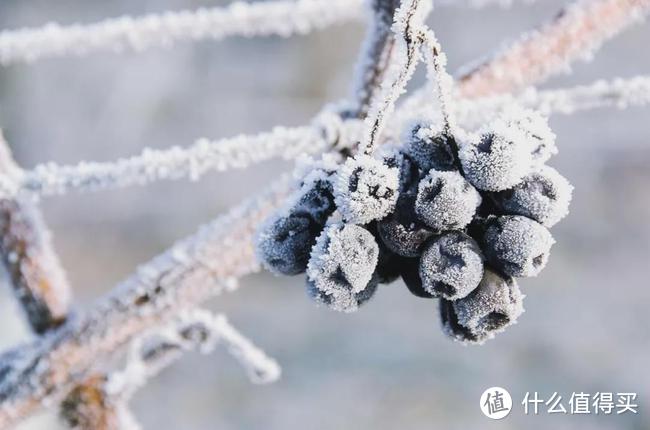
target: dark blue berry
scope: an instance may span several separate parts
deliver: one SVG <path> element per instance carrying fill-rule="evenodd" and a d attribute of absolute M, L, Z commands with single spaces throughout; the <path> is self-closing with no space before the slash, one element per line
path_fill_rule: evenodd
<path fill-rule="evenodd" d="M 296 275 L 305 272 L 309 258 L 311 249 L 322 227 L 306 214 L 291 214 L 289 215 L 274 219 L 260 230 L 257 239 L 257 248 L 259 257 L 264 266 L 275 274 Z"/>
<path fill-rule="evenodd" d="M 441 305 L 441 315 L 444 331 L 456 340 L 474 343 L 481 343 L 502 331 L 508 326 L 514 324 L 519 316 L 524 312 L 523 305 L 523 297 L 515 280 L 510 277 L 504 277 L 490 270 L 486 270 L 484 276 L 479 285 L 474 291 L 464 298 L 454 301 L 447 301 Z"/>
<path fill-rule="evenodd" d="M 461 231 L 454 231 L 432 239 L 427 244 L 421 256 L 419 273 L 424 289 L 432 295 L 450 300 L 454 300 L 464 297 L 477 287 L 483 275 L 483 257 L 478 245 L 471 237 Z"/>
<path fill-rule="evenodd" d="M 414 211 L 414 206 L 415 198 L 413 194 L 402 194 L 398 200 L 395 211 L 379 222 L 377 227 L 379 235 L 381 239 L 388 249 L 397 254 L 406 257 L 415 257 L 419 255 L 424 244 L 433 234 L 417 218 Z"/>

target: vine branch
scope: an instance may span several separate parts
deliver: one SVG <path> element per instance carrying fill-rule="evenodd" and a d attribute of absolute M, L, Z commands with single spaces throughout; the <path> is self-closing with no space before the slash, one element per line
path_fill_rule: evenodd
<path fill-rule="evenodd" d="M 553 21 L 534 31 L 524 34 L 520 39 L 468 71 L 460 73 L 459 80 L 462 96 L 485 96 L 516 91 L 544 80 L 550 76 L 568 69 L 570 63 L 578 59 L 590 59 L 594 53 L 603 43 L 633 24 L 642 20 L 650 13 L 650 0 L 578 0 L 558 13 Z"/>

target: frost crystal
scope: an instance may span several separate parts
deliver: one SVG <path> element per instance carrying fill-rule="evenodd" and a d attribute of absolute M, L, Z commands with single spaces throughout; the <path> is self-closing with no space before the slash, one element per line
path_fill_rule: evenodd
<path fill-rule="evenodd" d="M 382 218 L 392 212 L 398 197 L 399 181 L 399 170 L 388 166 L 369 156 L 361 155 L 354 158 L 349 158 L 341 168 L 335 186 L 335 193 L 337 206 L 345 220 L 352 223 L 363 224 Z"/>
<path fill-rule="evenodd" d="M 456 340 L 468 343 L 482 343 L 516 322 L 517 318 L 524 312 L 523 303 L 524 296 L 520 291 L 516 282 L 513 278 L 503 277 L 487 269 L 478 287 L 466 297 L 452 302 L 441 299 L 441 316 L 443 329 L 448 335 Z"/>
<path fill-rule="evenodd" d="M 538 164 L 542 164 L 549 160 L 552 156 L 557 154 L 558 150 L 556 144 L 556 135 L 550 128 L 546 119 L 542 115 L 535 111 L 521 108 L 515 105 L 506 108 L 503 114 L 504 119 L 508 125 L 518 128 L 526 135 L 534 163 Z"/>
<path fill-rule="evenodd" d="M 488 261 L 496 268 L 511 276 L 520 277 L 527 277 L 536 276 L 545 266 L 548 260 L 550 250 L 555 241 L 548 230 L 537 222 L 522 216 L 502 216 L 491 220 L 483 238 L 485 255 Z"/>
<path fill-rule="evenodd" d="M 486 191 L 498 191 L 510 188 L 515 185 L 530 171 L 532 163 L 532 155 L 527 141 L 527 137 L 519 128 L 508 125 L 501 121 L 495 121 L 490 128 L 485 130 L 476 141 L 461 142 L 459 156 L 466 179 L 478 189 Z"/>
<path fill-rule="evenodd" d="M 420 181 L 415 206 L 415 211 L 419 219 L 428 226 L 439 231 L 464 229 L 471 221 L 481 201 L 481 196 L 477 190 L 456 171 L 442 172 L 431 170 L 427 176 Z"/>
<path fill-rule="evenodd" d="M 259 259 L 267 269 L 276 274 L 295 275 L 302 273 L 306 270 L 310 251 L 321 228 L 308 214 L 291 214 L 270 219 L 268 223 L 261 228 L 257 238 L 257 250 Z"/>
<path fill-rule="evenodd" d="M 493 197 L 502 211 L 509 214 L 527 216 L 547 227 L 551 227 L 568 214 L 573 188 L 570 183 L 553 168 L 543 165 L 541 168 L 529 174 L 517 185 L 511 189 L 499 192 Z"/>
<path fill-rule="evenodd" d="M 355 311 L 360 303 L 360 298 L 365 298 L 367 294 L 362 294 L 369 286 L 378 261 L 379 248 L 372 234 L 362 227 L 351 224 L 334 224 L 327 227 L 319 237 L 315 245 L 312 249 L 307 269 L 308 285 L 311 296 L 335 310 L 347 312 Z"/>
<path fill-rule="evenodd" d="M 333 191 L 332 183 L 327 179 L 322 179 L 318 178 L 305 183 L 301 188 L 296 197 L 296 202 L 291 212 L 298 214 L 303 213 L 308 215 L 318 224 L 324 225 L 328 218 L 335 210 Z"/>
<path fill-rule="evenodd" d="M 478 245 L 471 237 L 461 232 L 452 232 L 432 240 L 428 243 L 421 256 L 419 270 L 423 289 L 435 296 L 453 300 L 464 297 L 477 287 L 483 275 L 483 258 Z"/>
<path fill-rule="evenodd" d="M 394 148 L 381 148 L 385 151 L 381 151 L 384 164 L 391 168 L 397 168 L 399 171 L 399 184 L 400 182 L 399 192 L 402 193 L 411 192 L 414 187 L 416 187 L 419 179 L 419 169 L 417 164 L 410 156 L 399 150 L 393 147 Z"/>
<path fill-rule="evenodd" d="M 405 146 L 405 152 L 415 161 L 422 173 L 422 175 L 426 175 L 431 169 L 442 171 L 456 170 L 455 159 L 450 140 L 451 138 L 420 123 L 416 124 L 408 128 L 404 136 Z"/>
<path fill-rule="evenodd" d="M 381 239 L 388 249 L 404 257 L 415 257 L 421 254 L 422 245 L 434 234 L 416 218 L 414 210 L 414 196 L 410 194 L 402 194 L 398 200 L 395 211 L 385 218 L 378 222 L 377 230 Z"/>

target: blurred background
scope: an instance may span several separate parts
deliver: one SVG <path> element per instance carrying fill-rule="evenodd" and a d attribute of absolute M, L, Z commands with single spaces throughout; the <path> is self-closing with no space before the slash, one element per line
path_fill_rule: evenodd
<path fill-rule="evenodd" d="M 442 336 L 434 303 L 411 296 L 400 282 L 382 288 L 371 303 L 354 315 L 341 315 L 314 306 L 303 293 L 302 278 L 275 278 L 267 274 L 245 278 L 240 292 L 215 299 L 209 307 L 229 314 L 231 321 L 283 364 L 283 379 L 270 386 L 251 386 L 239 366 L 222 350 L 208 356 L 189 354 L 137 394 L 132 406 L 145 429 L 489 429 L 650 429 L 650 336 L 648 328 L 650 241 L 650 107 L 625 110 L 600 110 L 551 118 L 561 153 L 550 162 L 576 186 L 571 215 L 552 230 L 557 241 L 546 270 L 538 278 L 521 281 L 527 311 L 516 326 L 481 347 L 463 347 Z M 17 65 L 0 69 L 0 123 L 21 165 L 28 167 L 47 160 L 71 164 L 83 160 L 109 160 L 137 153 L 145 146 L 157 148 L 191 144 L 198 136 L 215 138 L 267 130 L 274 125 L 303 125 L 325 103 L 347 95 L 363 29 L 358 22 L 291 39 L 273 38 L 178 44 L 173 50 L 151 50 L 141 54 L 94 54 L 82 59 L 46 60 L 33 65 Z M 42 207 L 74 289 L 77 306 L 82 309 L 150 258 L 291 167 L 288 163 L 268 162 L 250 170 L 206 175 L 200 182 L 163 182 L 148 187 L 44 199 Z M 430 21 L 448 55 L 451 70 L 489 52 L 508 39 L 554 15 L 564 1 L 546 0 L 509 9 L 489 8 L 478 11 L 452 7 L 437 9 Z M 4 30 L 54 21 L 64 24 L 95 21 L 113 16 L 227 4 L 223 1 L 195 0 L 95 1 L 85 0 L 1 0 L 0 25 Z M 592 62 L 575 64 L 572 75 L 553 78 L 546 87 L 590 82 L 595 79 L 649 73 L 650 25 L 635 27 L 605 45 Z M 614 416 L 524 415 L 520 403 L 527 391 L 537 391 L 545 398 L 558 391 L 567 407 L 571 392 L 637 392 L 641 413 Z M 9 347 L 29 336 L 17 307 L 4 287 L 0 293 L 0 346 Z M 478 405 L 481 392 L 494 385 L 509 389 L 515 405 L 510 417 L 494 423 L 483 416 Z M 28 420 L 20 429 L 58 429 L 51 413 Z"/>

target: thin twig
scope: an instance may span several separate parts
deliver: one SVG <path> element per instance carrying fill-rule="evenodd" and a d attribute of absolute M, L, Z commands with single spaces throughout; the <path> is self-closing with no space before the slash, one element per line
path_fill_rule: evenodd
<path fill-rule="evenodd" d="M 43 221 L 39 210 L 33 202 L 24 198 L 0 198 L 0 254 L 2 263 L 8 272 L 12 288 L 24 311 L 33 331 L 39 334 L 59 326 L 65 321 L 69 310 L 71 294 L 69 285 L 51 243 L 50 235 Z M 9 148 L 0 131 L 0 171 L 9 179 L 14 178 L 20 170 L 13 159 Z"/>
<path fill-rule="evenodd" d="M 484 96 L 515 91 L 540 82 L 552 75 L 567 70 L 570 62 L 576 59 L 590 59 L 595 51 L 606 41 L 633 24 L 645 18 L 650 11 L 650 0 L 579 0 L 560 12 L 552 22 L 535 31 L 526 34 L 516 42 L 467 72 L 461 73 L 459 78 L 461 95 Z"/>
<path fill-rule="evenodd" d="M 17 350 L 6 353 L 0 357 L 0 429 L 9 426 L 40 407 L 45 400 L 55 400 L 66 393 L 100 362 L 99 358 L 114 353 L 138 335 L 176 314 L 228 289 L 227 279 L 238 278 L 260 269 L 254 256 L 253 235 L 259 223 L 282 204 L 288 192 L 288 181 L 283 180 L 261 196 L 247 201 L 235 208 L 228 214 L 201 229 L 197 234 L 179 243 L 163 254 L 138 269 L 137 273 L 127 279 L 83 316 L 64 325 L 49 336 Z"/>
<path fill-rule="evenodd" d="M 365 40 L 361 50 L 362 54 L 358 61 L 353 90 L 353 99 L 357 102 L 357 106 L 353 109 L 353 116 L 363 120 L 367 116 L 369 107 L 376 95 L 391 60 L 395 42 L 394 35 L 391 30 L 396 10 L 399 5 L 400 0 L 369 0 L 370 10 L 368 28 Z"/>
<path fill-rule="evenodd" d="M 379 91 L 369 110 L 366 120 L 366 129 L 360 151 L 368 155 L 372 154 L 388 117 L 394 109 L 396 100 L 405 92 L 406 86 L 413 74 L 420 57 L 419 49 L 421 42 L 418 32 L 430 8 L 428 0 L 403 0 L 395 15 L 395 19 L 392 28 L 395 38 L 393 53 Z"/>
<path fill-rule="evenodd" d="M 128 404 L 135 392 L 163 370 L 178 360 L 185 352 L 196 351 L 206 354 L 211 352 L 217 344 L 223 343 L 247 371 L 253 383 L 268 383 L 276 381 L 280 374 L 280 368 L 275 360 L 269 357 L 229 323 L 224 315 L 215 315 L 207 311 L 195 309 L 181 313 L 170 322 L 156 329 L 154 333 L 147 334 L 131 342 L 124 369 L 108 374 L 93 374 L 69 393 L 61 404 L 61 417 L 72 428 L 82 430 L 122 430 L 127 423 L 132 429 L 135 424 L 135 418 L 128 411 Z"/>
<path fill-rule="evenodd" d="M 137 52 L 156 47 L 168 47 L 179 41 L 208 39 L 218 40 L 231 36 L 242 36 L 247 37 L 276 35 L 287 37 L 296 34 L 304 34 L 339 23 L 362 18 L 363 10 L 361 0 L 278 0 L 269 2 L 251 3 L 237 1 L 224 8 L 205 8 L 194 11 L 169 12 L 133 18 L 127 16 L 87 25 L 75 25 L 64 27 L 51 23 L 43 27 L 0 32 L 0 65 L 25 62 L 32 62 L 40 59 L 70 56 L 80 56 L 99 51 L 110 51 L 114 52 L 133 51 Z"/>
<path fill-rule="evenodd" d="M 189 148 L 175 147 L 164 150 L 145 149 L 141 154 L 111 162 L 82 162 L 75 165 L 41 164 L 30 170 L 18 171 L 11 177 L 0 176 L 0 196 L 13 197 L 22 194 L 37 196 L 61 195 L 71 191 L 86 192 L 148 184 L 161 180 L 176 180 L 186 178 L 197 180 L 210 171 L 223 171 L 235 168 L 242 168 L 277 157 L 291 160 L 303 154 L 321 153 L 337 145 L 342 146 L 354 138 L 354 131 L 348 127 L 344 130 L 340 116 L 326 108 L 309 126 L 290 128 L 277 126 L 269 132 L 251 136 L 243 135 L 215 141 L 200 139 Z"/>

